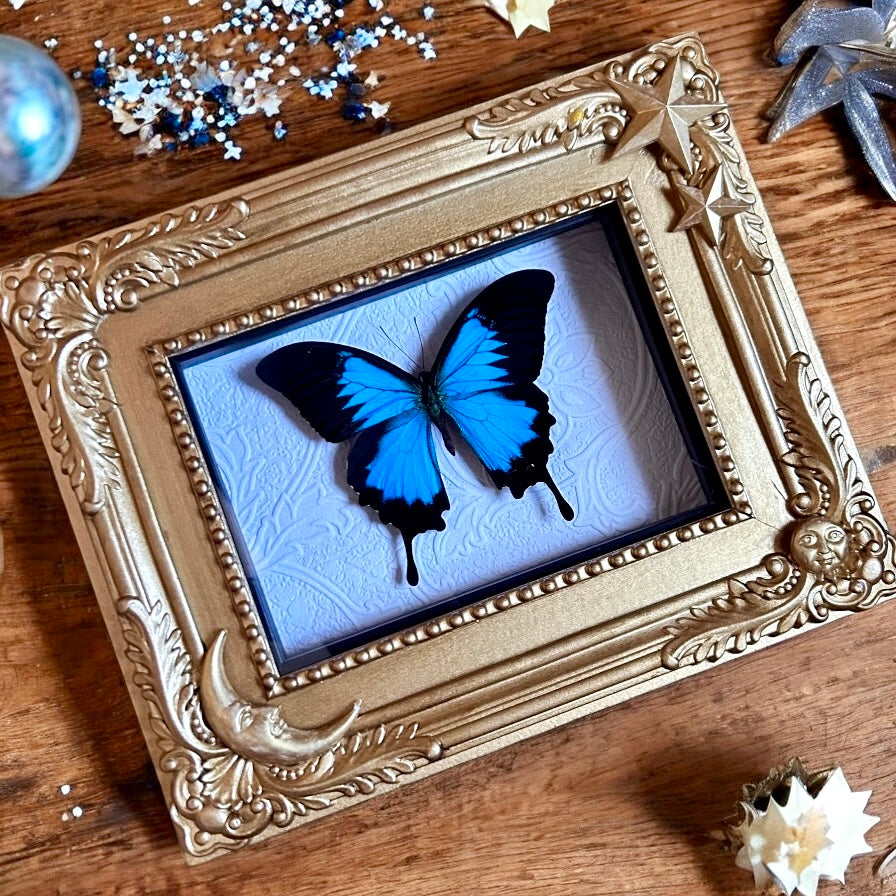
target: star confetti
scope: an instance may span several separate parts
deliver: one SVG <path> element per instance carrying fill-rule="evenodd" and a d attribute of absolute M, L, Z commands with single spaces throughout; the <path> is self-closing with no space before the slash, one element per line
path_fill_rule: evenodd
<path fill-rule="evenodd" d="M 141 155 L 221 144 L 226 159 L 239 160 L 243 151 L 231 134 L 244 118 L 256 114 L 271 120 L 274 140 L 283 140 L 289 133 L 282 120 L 284 102 L 295 92 L 303 90 L 316 99 L 337 102 L 343 118 L 388 130 L 386 115 L 390 104 L 370 96 L 380 80 L 374 71 L 362 70 L 363 58 L 386 41 L 410 47 L 423 61 L 436 58 L 436 49 L 428 34 L 388 13 L 387 0 L 220 0 L 221 19 L 211 27 L 173 27 L 171 15 L 162 17 L 165 33 L 145 36 L 130 32 L 125 47 L 108 47 L 96 40 L 96 64 L 84 76 L 93 85 L 99 105 L 107 110 L 121 134 L 136 135 L 141 143 L 134 152 Z M 436 17 L 436 9 L 428 3 L 412 14 L 424 23 Z M 349 7 L 359 10 L 353 18 L 348 15 Z"/>
<path fill-rule="evenodd" d="M 693 160 L 690 148 L 690 127 L 699 121 L 724 110 L 724 104 L 711 103 L 687 92 L 682 69 L 683 61 L 679 54 L 671 64 L 667 64 L 657 79 L 650 85 L 641 85 L 626 81 L 611 80 L 610 85 L 618 92 L 630 118 L 615 149 L 616 155 L 638 150 L 657 142 L 689 175 L 693 170 Z"/>
<path fill-rule="evenodd" d="M 835 880 L 843 883 L 847 867 L 854 856 L 872 851 L 864 836 L 880 819 L 864 813 L 871 792 L 852 792 L 840 768 L 836 768 L 814 797 L 797 777 L 790 778 L 788 799 L 782 805 L 772 796 L 765 811 L 743 803 L 746 818 L 736 830 L 736 836 L 742 845 L 735 858 L 739 867 L 752 871 L 756 887 L 768 891 L 777 890 L 787 896 L 797 892 L 803 896 L 815 896 L 820 879 Z"/>
<path fill-rule="evenodd" d="M 791 129 L 827 109 L 842 105 L 848 123 L 868 164 L 890 198 L 896 200 L 896 165 L 888 134 L 875 97 L 896 100 L 896 0 L 875 0 L 868 6 L 807 0 L 786 22 L 775 42 L 776 59 L 783 65 L 800 60 L 799 66 L 769 112 L 772 121 L 767 139 L 774 143 Z"/>
<path fill-rule="evenodd" d="M 526 29 L 530 26 L 550 33 L 550 24 L 547 12 L 554 6 L 554 0 L 483 0 L 483 5 L 495 13 L 510 24 L 513 29 L 515 37 L 519 38 Z"/>

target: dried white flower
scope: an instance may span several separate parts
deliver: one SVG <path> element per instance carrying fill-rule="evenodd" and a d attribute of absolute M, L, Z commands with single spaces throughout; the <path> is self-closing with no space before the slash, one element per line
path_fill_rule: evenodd
<path fill-rule="evenodd" d="M 871 851 L 864 834 L 880 819 L 863 813 L 872 792 L 852 793 L 841 770 L 837 768 L 830 776 L 816 797 L 812 797 L 797 777 L 791 778 L 788 802 L 782 806 L 771 798 L 766 812 L 762 812 L 745 803 L 746 819 L 736 830 L 743 844 L 736 856 L 737 866 L 753 872 L 756 888 L 766 890 L 776 886 L 787 896 L 797 892 L 805 896 L 815 896 L 819 880 L 823 878 L 843 882 L 847 866 L 854 856 Z"/>

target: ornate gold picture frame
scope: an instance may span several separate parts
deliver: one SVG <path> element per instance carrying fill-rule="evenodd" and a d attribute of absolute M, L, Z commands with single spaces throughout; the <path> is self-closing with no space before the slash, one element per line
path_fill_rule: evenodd
<path fill-rule="evenodd" d="M 896 592 L 893 538 L 885 528 L 729 119 L 717 76 L 697 38 L 685 35 L 209 200 L 0 270 L 2 319 L 49 453 L 188 862 L 214 857 L 642 693 L 830 619 L 872 607 Z M 412 284 L 429 282 L 437 294 L 490 259 L 509 266 L 526 246 L 551 259 L 560 234 L 585 234 L 584 225 L 607 235 L 606 245 L 657 389 L 703 496 L 583 543 L 573 542 L 530 567 L 510 567 L 459 592 L 449 587 L 415 612 L 357 624 L 350 638 L 324 626 L 319 645 L 289 653 L 268 609 L 251 540 L 222 466 L 229 440 L 210 436 L 216 402 L 233 402 L 250 429 L 255 421 L 229 386 L 198 400 L 185 369 L 271 338 L 298 339 L 307 321 L 323 321 L 335 343 L 349 308 L 375 308 L 385 294 L 406 310 Z M 331 542 L 314 575 L 334 582 L 350 556 L 339 526 L 324 514 Z M 550 381 L 555 466 L 564 458 L 563 385 Z M 548 336 L 544 372 L 550 378 L 562 353 L 587 354 L 579 341 Z M 298 444 L 310 441 L 289 411 L 255 388 Z M 313 537 L 304 511 L 289 518 L 295 553 Z M 585 498 L 603 485 L 582 471 L 562 481 Z M 264 455 L 234 464 L 247 477 L 267 471 Z M 301 630 L 304 588 L 296 588 L 297 611 L 285 623 Z M 347 491 L 336 495 L 349 513 L 368 514 Z M 369 571 L 370 593 L 398 591 Z M 500 560 L 503 529 L 486 547 Z"/>

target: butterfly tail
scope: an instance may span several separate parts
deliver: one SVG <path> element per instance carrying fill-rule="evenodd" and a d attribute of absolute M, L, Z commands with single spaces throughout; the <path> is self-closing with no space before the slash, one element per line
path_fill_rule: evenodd
<path fill-rule="evenodd" d="M 417 586 L 419 582 L 419 575 L 413 554 L 413 539 L 416 535 L 406 532 L 402 533 L 407 559 L 407 581 L 410 586 Z"/>
<path fill-rule="evenodd" d="M 575 516 L 575 512 L 571 506 L 565 499 L 550 474 L 545 468 L 543 480 L 551 492 L 555 499 L 562 516 L 567 521 L 571 521 Z"/>
<path fill-rule="evenodd" d="M 417 410 L 364 430 L 357 437 L 348 455 L 347 482 L 358 493 L 360 504 L 374 507 L 383 523 L 397 528 L 401 534 L 407 557 L 407 582 L 415 587 L 419 582 L 419 575 L 413 555 L 412 542 L 416 536 L 426 532 L 444 530 L 445 524 L 442 515 L 450 506 L 438 468 L 430 420 L 424 411 Z"/>

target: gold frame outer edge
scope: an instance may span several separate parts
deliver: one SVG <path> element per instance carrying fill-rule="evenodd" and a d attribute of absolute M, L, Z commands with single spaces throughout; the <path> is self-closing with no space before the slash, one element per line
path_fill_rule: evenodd
<path fill-rule="evenodd" d="M 211 858 L 672 681 L 832 618 L 873 606 L 896 593 L 894 549 L 811 336 L 728 116 L 715 71 L 697 37 L 685 35 L 647 48 L 259 183 L 240 191 L 0 269 L 0 314 L 41 430 L 188 862 Z M 233 333 L 604 203 L 618 201 L 732 501 L 731 510 L 403 632 L 379 644 L 278 679 L 183 409 L 166 358 L 179 349 Z M 219 565 L 215 597 L 188 593 L 163 521 L 158 482 L 135 447 L 140 440 L 125 397 L 131 385 L 115 378 L 122 359 L 103 337 L 121 316 L 144 314 L 209 278 L 228 278 L 313 239 L 315 228 L 345 229 L 373 214 L 400 217 L 423 201 L 493 179 L 524 179 L 565 159 L 591 168 L 600 188 L 566 193 L 445 239 L 387 254 L 354 274 L 308 275 L 318 286 L 256 307 L 229 293 L 198 327 L 144 342 L 144 378 L 160 397 L 186 474 L 169 487 L 181 495 L 191 489 Z M 664 554 L 686 584 L 636 613 L 592 620 L 580 630 L 535 644 L 521 634 L 519 652 L 469 664 L 455 677 L 429 675 L 413 694 L 366 689 L 368 670 L 388 679 L 404 655 L 422 666 L 443 639 L 471 652 L 487 634 L 469 622 L 518 617 L 517 626 L 532 627 L 537 614 L 559 616 L 563 592 L 586 595 L 589 579 L 624 590 L 648 573 Z M 618 85 L 650 86 L 671 65 L 681 66 L 690 98 L 717 109 L 689 127 L 691 156 L 684 165 L 663 147 L 632 147 L 631 177 L 621 176 L 622 139 L 639 112 L 626 104 Z M 716 232 L 690 225 L 685 237 L 715 318 L 703 324 L 679 308 L 672 283 L 682 262 L 654 222 L 672 223 L 670 197 L 700 190 L 718 174 L 731 202 Z M 752 471 L 768 451 L 768 483 L 741 475 L 730 445 L 747 426 L 720 422 L 713 390 L 733 358 L 737 379 L 766 439 L 746 465 Z M 724 543 L 727 532 L 756 547 L 752 561 L 698 584 L 682 572 Z M 332 212 L 331 185 L 341 172 L 352 172 L 359 201 Z M 714 326 L 723 331 L 730 356 L 692 348 Z M 243 644 L 246 658 L 224 658 L 227 632 Z M 283 721 L 281 704 L 292 718 L 307 715 L 315 724 L 302 729 Z M 765 494 L 778 481 L 787 497 Z M 160 330 L 175 330 L 169 311 Z"/>

